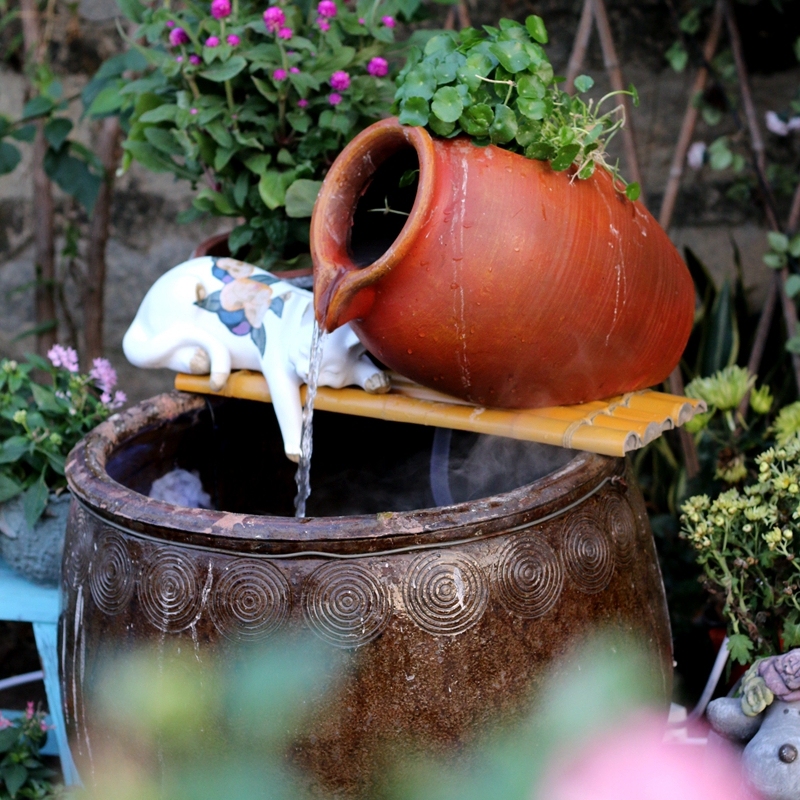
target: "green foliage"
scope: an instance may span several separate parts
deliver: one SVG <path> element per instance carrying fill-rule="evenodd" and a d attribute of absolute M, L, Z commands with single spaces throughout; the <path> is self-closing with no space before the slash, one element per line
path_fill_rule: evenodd
<path fill-rule="evenodd" d="M 280 4 L 287 38 L 266 27 L 263 16 L 266 6 L 253 0 L 233 2 L 230 16 L 217 19 L 203 7 L 191 4 L 177 8 L 161 2 L 148 7 L 126 1 L 123 11 L 139 25 L 130 42 L 147 66 L 137 80 L 131 81 L 121 75 L 104 76 L 105 84 L 92 87 L 94 113 L 115 111 L 114 105 L 132 114 L 124 145 L 123 169 L 135 160 L 154 172 L 169 172 L 196 185 L 203 183 L 194 198 L 194 212 L 242 219 L 229 244 L 249 261 L 278 270 L 298 251 L 307 250 L 309 216 L 322 180 L 336 155 L 355 134 L 382 116 L 391 102 L 392 82 L 386 75 L 386 57 L 394 31 L 381 20 L 398 14 L 409 20 L 420 6 L 418 0 L 360 0 L 351 7 L 337 1 L 335 16 L 317 16 L 316 3 Z M 179 28 L 186 32 L 188 43 L 172 46 L 168 35 Z M 207 46 L 208 37 L 215 37 L 220 44 Z"/>
<path fill-rule="evenodd" d="M 96 359 L 95 368 L 88 374 L 77 373 L 77 355 L 74 359 L 75 371 L 55 365 L 31 353 L 23 365 L 8 359 L 0 361 L 0 503 L 24 493 L 23 505 L 27 522 L 31 527 L 45 509 L 49 492 L 61 492 L 66 486 L 64 467 L 67 454 L 86 433 L 110 415 L 112 409 L 124 402 L 124 395 L 118 392 L 112 399 L 110 392 L 117 377 L 104 359 Z M 48 377 L 44 383 L 37 380 L 35 371 Z M 102 393 L 95 387 L 101 383 Z"/>
<path fill-rule="evenodd" d="M 73 128 L 71 120 L 64 116 L 69 104 L 62 96 L 63 92 L 61 84 L 46 65 L 39 65 L 34 74 L 32 83 L 36 93 L 25 105 L 21 116 L 17 121 L 0 115 L 0 175 L 12 173 L 21 161 L 21 154 L 16 142 L 31 142 L 35 136 L 36 130 L 34 122 L 41 122 L 47 147 L 44 157 L 44 168 L 47 175 L 67 194 L 75 198 L 88 213 L 92 212 L 98 192 L 104 178 L 103 167 L 93 153 L 78 142 L 69 138 Z"/>
<path fill-rule="evenodd" d="M 29 702 L 27 711 L 12 721 L 4 718 L 0 713 L 0 800 L 15 800 L 19 798 L 50 798 L 54 796 L 50 778 L 54 775 L 53 771 L 44 766 L 40 754 L 40 750 L 47 736 L 47 729 L 44 712 L 34 710 L 34 704 Z"/>
<path fill-rule="evenodd" d="M 742 489 L 732 488 L 720 494 L 712 501 L 706 494 L 692 497 L 682 507 L 682 535 L 694 547 L 698 563 L 702 566 L 708 591 L 721 602 L 731 638 L 731 656 L 744 664 L 756 656 L 767 656 L 799 646 L 800 603 L 796 597 L 800 584 L 800 566 L 795 538 L 800 530 L 800 437 L 795 436 L 783 446 L 767 449 L 755 459 L 758 469 L 757 477 Z"/>
<path fill-rule="evenodd" d="M 626 185 L 615 167 L 607 162 L 606 146 L 624 123 L 624 106 L 620 105 L 604 113 L 600 110 L 608 100 L 620 94 L 628 94 L 639 104 L 635 89 L 607 94 L 595 103 L 593 99 L 584 100 L 581 96 L 592 88 L 594 80 L 583 74 L 575 80 L 576 95 L 572 97 L 558 88 L 561 78 L 556 77 L 542 45 L 547 42 L 546 28 L 539 16 L 529 16 L 525 25 L 508 19 L 500 20 L 497 27 L 484 26 L 483 32 L 469 28 L 458 33 L 444 32 L 429 39 L 423 50 L 412 46 L 407 62 L 397 77 L 394 109 L 403 125 L 425 126 L 435 135 L 449 138 L 466 133 L 478 147 L 493 144 L 533 159 L 548 160 L 555 171 L 573 170 L 573 177 L 588 179 L 598 166 L 610 172 L 631 200 L 637 199 L 640 191 L 637 184 Z"/>

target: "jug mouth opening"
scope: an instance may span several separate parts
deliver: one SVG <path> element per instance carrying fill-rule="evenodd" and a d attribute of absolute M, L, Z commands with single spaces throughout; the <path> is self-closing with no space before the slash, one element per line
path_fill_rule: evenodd
<path fill-rule="evenodd" d="M 400 147 L 378 166 L 365 185 L 355 207 L 348 239 L 348 253 L 354 266 L 364 269 L 382 258 L 403 233 L 415 203 L 419 186 L 420 162 L 416 149 L 410 143 Z"/>

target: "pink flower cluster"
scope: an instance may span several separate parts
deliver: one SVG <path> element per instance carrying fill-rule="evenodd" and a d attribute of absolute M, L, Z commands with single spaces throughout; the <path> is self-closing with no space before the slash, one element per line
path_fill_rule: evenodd
<path fill-rule="evenodd" d="M 367 70 L 369 74 L 375 77 L 385 77 L 388 73 L 388 63 L 385 58 L 377 57 L 373 57 L 370 61 L 367 67 Z"/>
<path fill-rule="evenodd" d="M 205 46 L 210 48 L 217 47 L 220 43 L 220 39 L 216 36 L 211 36 L 206 39 Z"/>
<path fill-rule="evenodd" d="M 172 46 L 176 47 L 187 44 L 190 42 L 189 36 L 183 28 L 179 27 L 174 27 L 169 34 L 169 41 Z"/>
<path fill-rule="evenodd" d="M 211 13 L 214 18 L 221 19 L 228 17 L 231 13 L 231 5 L 230 0 L 213 0 L 211 4 Z"/>
<path fill-rule="evenodd" d="M 240 45 L 240 37 L 235 34 L 229 34 L 226 39 L 226 40 L 229 45 L 234 47 Z"/>
<path fill-rule="evenodd" d="M 326 32 L 330 29 L 330 24 L 328 20 L 336 16 L 337 12 L 337 8 L 335 2 L 332 0 L 321 0 L 317 7 L 318 16 L 316 22 L 321 31 Z"/>
<path fill-rule="evenodd" d="M 271 6 L 264 12 L 263 16 L 264 22 L 268 32 L 273 33 L 277 33 L 285 24 L 285 15 L 282 9 L 277 6 Z"/>
<path fill-rule="evenodd" d="M 346 72 L 341 70 L 333 73 L 330 78 L 330 84 L 332 88 L 338 91 L 346 90 L 350 85 L 350 75 Z"/>
<path fill-rule="evenodd" d="M 79 369 L 79 364 L 77 352 L 72 348 L 63 346 L 56 344 L 48 351 L 47 355 L 52 364 L 57 368 L 63 368 L 72 373 L 77 373 Z"/>
<path fill-rule="evenodd" d="M 95 382 L 98 388 L 103 392 L 110 392 L 117 383 L 117 373 L 107 359 L 103 358 L 95 358 L 93 361 L 93 366 L 90 372 L 90 376 Z"/>

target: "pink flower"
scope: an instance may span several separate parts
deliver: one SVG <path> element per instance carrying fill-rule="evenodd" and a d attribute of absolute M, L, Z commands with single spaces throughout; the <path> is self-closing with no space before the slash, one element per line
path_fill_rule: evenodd
<path fill-rule="evenodd" d="M 240 39 L 237 35 L 233 34 L 229 34 L 226 39 L 228 44 L 234 47 L 240 45 Z"/>
<path fill-rule="evenodd" d="M 172 28 L 174 27 L 176 23 L 172 20 L 169 20 L 165 23 L 168 28 Z"/>
<path fill-rule="evenodd" d="M 297 67 L 290 67 L 289 73 L 296 74 L 300 73 L 300 69 Z"/>
<path fill-rule="evenodd" d="M 278 32 L 277 36 L 282 39 L 287 40 L 291 39 L 293 35 L 292 29 L 288 27 L 282 27 Z"/>
<path fill-rule="evenodd" d="M 199 65 L 201 62 L 200 56 L 194 54 L 189 56 L 189 62 L 194 65 Z"/>
<path fill-rule="evenodd" d="M 308 101 L 305 99 L 300 99 L 297 104 L 299 107 L 304 108 L 308 105 Z"/>
<path fill-rule="evenodd" d="M 180 55 L 175 58 L 176 63 L 177 62 L 180 63 L 184 60 L 182 55 Z"/>
<path fill-rule="evenodd" d="M 322 17 L 318 17 L 316 21 L 321 31 L 326 32 L 330 29 L 330 24 L 326 19 Z"/>
<path fill-rule="evenodd" d="M 169 41 L 172 46 L 175 47 L 189 43 L 190 40 L 188 35 L 183 28 L 177 27 L 170 31 L 169 37 Z"/>
<path fill-rule="evenodd" d="M 367 70 L 370 75 L 377 77 L 382 77 L 387 75 L 388 71 L 388 63 L 384 58 L 378 57 L 373 57 L 370 61 L 367 67 Z"/>
<path fill-rule="evenodd" d="M 49 729 L 46 723 L 43 718 L 40 722 L 40 728 L 42 732 L 45 732 Z"/>
<path fill-rule="evenodd" d="M 350 77 L 348 73 L 340 70 L 333 73 L 330 78 L 330 84 L 333 89 L 341 91 L 346 90 L 350 85 Z"/>
<path fill-rule="evenodd" d="M 231 5 L 230 0 L 212 0 L 211 7 L 211 13 L 214 18 L 219 19 L 227 17 L 231 14 Z"/>
<path fill-rule="evenodd" d="M 329 95 L 328 100 L 329 103 L 334 106 L 338 105 L 343 99 L 341 95 L 334 92 Z"/>
<path fill-rule="evenodd" d="M 190 110 L 190 114 L 193 115 L 194 115 L 198 114 L 198 109 L 196 108 L 191 108 Z"/>
<path fill-rule="evenodd" d="M 104 358 L 95 358 L 93 361 L 93 366 L 90 372 L 90 376 L 95 382 L 98 388 L 105 392 L 110 392 L 117 383 L 117 374 L 109 361 Z"/>
<path fill-rule="evenodd" d="M 283 69 L 279 68 L 274 71 L 272 77 L 275 82 L 280 82 L 286 79 L 288 73 Z"/>
<path fill-rule="evenodd" d="M 267 29 L 270 33 L 275 33 L 283 27 L 285 22 L 285 15 L 282 9 L 276 6 L 271 6 L 264 12 L 263 16 L 264 22 Z"/>
<path fill-rule="evenodd" d="M 359 18 L 358 20 L 359 24 L 364 25 L 365 25 L 365 19 L 363 18 Z"/>
<path fill-rule="evenodd" d="M 382 21 L 385 26 L 391 28 L 395 27 L 395 19 L 391 16 L 383 16 Z"/>
<path fill-rule="evenodd" d="M 32 719 L 34 715 L 34 704 L 32 700 L 27 703 L 26 716 L 27 719 Z"/>
<path fill-rule="evenodd" d="M 739 766 L 733 757 L 724 751 L 700 752 L 698 748 L 663 744 L 664 722 L 655 715 L 631 724 L 624 730 L 612 731 L 568 753 L 550 770 L 539 796 L 548 800 L 693 800 L 756 800 L 742 787 Z"/>
<path fill-rule="evenodd" d="M 52 364 L 58 368 L 64 368 L 73 373 L 77 373 L 79 369 L 78 355 L 74 349 L 56 344 L 48 351 L 47 355 Z"/>
<path fill-rule="evenodd" d="M 10 727 L 14 724 L 6 718 L 2 716 L 2 713 L 0 713 L 0 730 Z"/>
<path fill-rule="evenodd" d="M 109 392 L 104 392 L 101 396 L 101 402 L 106 405 L 111 409 L 114 409 L 122 406 L 127 400 L 126 394 L 121 391 L 116 391 L 112 399 L 112 397 Z"/>
<path fill-rule="evenodd" d="M 215 36 L 211 36 L 206 39 L 205 46 L 211 48 L 217 47 L 220 43 L 219 38 Z"/>
<path fill-rule="evenodd" d="M 317 13 L 322 17 L 334 18 L 337 13 L 337 8 L 335 2 L 332 0 L 321 0 L 317 7 Z"/>

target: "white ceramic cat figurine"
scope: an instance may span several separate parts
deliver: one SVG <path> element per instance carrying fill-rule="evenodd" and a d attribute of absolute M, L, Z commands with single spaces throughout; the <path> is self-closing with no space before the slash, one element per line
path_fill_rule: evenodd
<path fill-rule="evenodd" d="M 260 370 L 266 379 L 283 438 L 286 456 L 295 462 L 299 459 L 302 423 L 302 411 L 299 388 L 307 380 L 314 316 L 312 293 L 284 281 L 279 277 L 252 265 L 231 258 L 199 257 L 180 264 L 159 278 L 149 290 L 122 342 L 125 355 L 135 367 L 163 367 L 194 374 L 211 374 L 211 388 L 222 389 L 232 369 Z M 370 393 L 382 393 L 390 390 L 389 377 L 370 361 L 364 347 L 347 324 L 327 336 L 318 385 L 339 388 L 356 383 Z"/>

